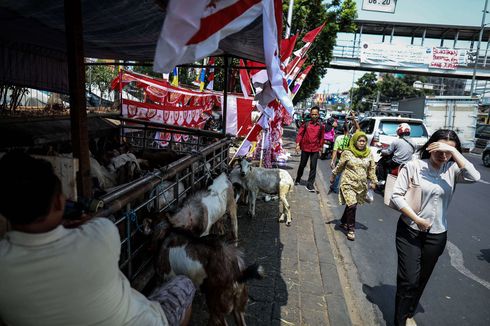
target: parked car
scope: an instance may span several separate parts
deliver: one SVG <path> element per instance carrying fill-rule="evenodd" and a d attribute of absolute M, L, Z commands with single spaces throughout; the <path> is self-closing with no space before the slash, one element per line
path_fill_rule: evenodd
<path fill-rule="evenodd" d="M 479 139 L 481 139 L 490 140 L 490 124 L 478 124 L 475 133 L 475 137 Z"/>
<path fill-rule="evenodd" d="M 396 131 L 400 123 L 408 123 L 411 128 L 411 134 L 410 136 L 413 142 L 417 147 L 421 147 L 428 139 L 429 135 L 428 130 L 423 121 L 420 119 L 397 117 L 375 116 L 377 117 L 367 117 L 361 120 L 359 123 L 361 130 L 366 133 L 368 139 L 368 143 L 372 148 L 373 155 L 376 162 L 380 159 L 381 155 L 377 152 L 380 149 L 386 148 L 398 137 Z"/>
<path fill-rule="evenodd" d="M 490 167 L 490 144 L 487 144 L 487 145 L 483 152 L 482 153 L 482 159 L 484 166 L 489 167 Z"/>

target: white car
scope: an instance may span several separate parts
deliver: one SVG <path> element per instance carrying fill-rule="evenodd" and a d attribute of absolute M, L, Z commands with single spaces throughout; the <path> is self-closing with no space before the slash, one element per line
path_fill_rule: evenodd
<path fill-rule="evenodd" d="M 411 129 L 410 137 L 413 143 L 419 148 L 427 142 L 429 135 L 428 130 L 423 121 L 424 120 L 419 119 L 400 117 L 374 116 L 376 117 L 367 117 L 361 120 L 359 123 L 361 130 L 366 133 L 368 140 L 368 145 L 371 146 L 374 158 L 377 163 L 381 156 L 377 150 L 386 148 L 398 137 L 396 132 L 399 124 L 406 123 L 410 125 Z"/>

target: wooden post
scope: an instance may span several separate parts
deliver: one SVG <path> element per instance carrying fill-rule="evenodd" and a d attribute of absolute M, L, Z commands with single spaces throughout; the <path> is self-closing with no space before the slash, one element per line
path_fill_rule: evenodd
<path fill-rule="evenodd" d="M 224 84 L 223 97 L 222 126 L 223 130 L 222 132 L 225 136 L 226 134 L 227 110 L 227 101 L 228 85 L 229 75 L 228 77 L 229 71 L 228 56 L 224 55 L 223 59 L 224 61 Z"/>
<path fill-rule="evenodd" d="M 71 130 L 71 138 L 73 149 L 73 156 L 79 159 L 79 173 L 77 179 L 77 183 L 78 197 L 91 198 L 91 187 L 89 149 L 88 142 L 87 119 L 85 89 L 85 71 L 83 41 L 82 15 L 81 6 L 81 0 L 65 0 L 64 5 L 67 57 L 69 84 L 70 106 Z"/>

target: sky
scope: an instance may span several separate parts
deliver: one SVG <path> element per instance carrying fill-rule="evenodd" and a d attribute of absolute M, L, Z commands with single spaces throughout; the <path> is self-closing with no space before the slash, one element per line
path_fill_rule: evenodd
<path fill-rule="evenodd" d="M 482 12 L 485 5 L 485 0 L 397 0 L 394 14 L 381 12 L 367 11 L 361 9 L 363 0 L 356 0 L 358 19 L 368 20 L 398 22 L 438 24 L 443 25 L 480 26 L 482 21 Z M 341 70 L 329 68 L 320 85 L 317 93 L 330 92 L 337 92 L 348 91 L 356 80 L 367 72 L 363 71 Z M 353 34 L 340 33 L 337 38 L 337 44 L 345 43 Z M 367 36 L 363 36 L 363 41 L 375 41 L 381 43 L 381 37 L 377 38 Z M 487 14 L 485 23 L 490 23 L 490 14 Z M 490 2 L 487 9 L 490 11 Z"/>

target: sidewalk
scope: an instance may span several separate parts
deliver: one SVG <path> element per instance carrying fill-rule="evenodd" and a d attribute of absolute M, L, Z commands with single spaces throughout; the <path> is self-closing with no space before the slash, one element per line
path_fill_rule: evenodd
<path fill-rule="evenodd" d="M 277 222 L 279 215 L 279 205 L 277 199 L 266 203 L 261 199 L 257 199 L 256 216 L 253 220 L 247 216 L 247 206 L 238 206 L 240 247 L 245 251 L 245 259 L 248 263 L 257 262 L 264 266 L 267 276 L 264 280 L 253 281 L 249 283 L 249 303 L 247 308 L 246 319 L 248 325 L 351 325 L 350 319 L 332 250 L 327 234 L 325 211 L 322 207 L 320 194 L 309 193 L 301 184 L 288 197 L 292 215 L 292 225 L 288 227 Z M 202 295 L 197 295 L 193 308 L 192 325 L 204 325 L 208 319 Z M 288 129 L 284 133 L 284 147 L 294 154 L 294 143 L 295 131 Z M 293 154 L 285 168 L 294 178 L 299 164 L 299 156 Z M 308 177 L 308 165 L 304 172 L 303 181 Z M 234 324 L 231 317 L 230 324 Z M 319 178 L 317 173 L 317 184 Z"/>

